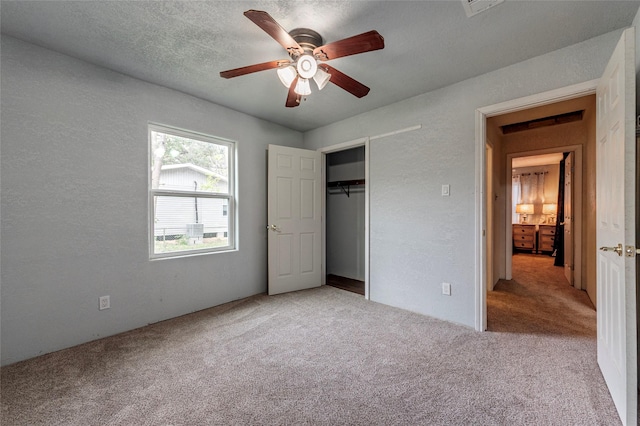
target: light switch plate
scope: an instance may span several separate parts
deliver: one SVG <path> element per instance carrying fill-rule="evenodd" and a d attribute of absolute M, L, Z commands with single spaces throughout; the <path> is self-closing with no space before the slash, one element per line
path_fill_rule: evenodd
<path fill-rule="evenodd" d="M 442 196 L 449 196 L 450 194 L 450 185 L 446 184 L 444 185 L 442 185 Z"/>

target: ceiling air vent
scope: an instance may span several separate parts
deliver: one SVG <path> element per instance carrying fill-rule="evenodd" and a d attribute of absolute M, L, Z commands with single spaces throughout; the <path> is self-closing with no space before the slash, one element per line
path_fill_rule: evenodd
<path fill-rule="evenodd" d="M 462 0 L 463 5 L 466 13 L 468 17 L 470 17 L 482 12 L 494 6 L 504 2 L 504 0 Z"/>

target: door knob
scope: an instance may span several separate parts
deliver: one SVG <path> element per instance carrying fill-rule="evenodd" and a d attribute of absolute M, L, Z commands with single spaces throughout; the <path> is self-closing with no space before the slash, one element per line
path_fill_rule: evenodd
<path fill-rule="evenodd" d="M 622 256 L 622 250 L 623 252 L 622 244 L 619 244 L 615 247 L 600 247 L 600 250 L 603 251 L 612 251 L 616 252 L 619 256 Z"/>
<path fill-rule="evenodd" d="M 271 230 L 275 232 L 280 232 L 280 229 L 274 224 L 270 225 L 267 225 L 266 228 L 267 230 Z"/>

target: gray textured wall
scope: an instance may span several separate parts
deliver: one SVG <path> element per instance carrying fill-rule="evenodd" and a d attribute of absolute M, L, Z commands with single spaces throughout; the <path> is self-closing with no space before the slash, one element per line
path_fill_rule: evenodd
<path fill-rule="evenodd" d="M 300 147 L 303 134 L 174 91 L 137 80 L 3 35 L 1 44 L 2 132 L 1 184 L 2 194 L 1 312 L 2 316 L 1 359 L 6 364 L 266 291 L 266 146 L 270 143 Z M 152 121 L 238 141 L 239 248 L 237 252 L 149 262 L 147 194 L 148 152 L 147 123 Z M 98 296 L 111 295 L 111 310 L 98 311 Z"/>
<path fill-rule="evenodd" d="M 305 147 L 312 149 L 421 124 L 422 129 L 371 141 L 370 148 L 370 294 L 372 300 L 400 307 L 469 326 L 474 326 L 475 307 L 475 110 L 481 107 L 586 81 L 600 77 L 621 33 L 617 31 L 471 79 L 305 133 Z M 441 282 L 452 283 L 452 296 L 441 295 Z M 451 196 L 441 197 L 442 184 L 450 184 Z"/>
<path fill-rule="evenodd" d="M 268 143 L 301 147 L 303 135 L 168 89 L 136 80 L 14 39 L 2 37 L 1 85 L 2 155 L 0 162 L 2 198 L 2 243 L 1 358 L 5 364 L 264 291 L 266 287 L 265 190 L 265 148 Z M 422 123 L 420 130 L 371 141 L 370 209 L 371 299 L 470 326 L 474 323 L 475 178 L 474 113 L 476 108 L 600 77 L 621 31 L 615 32 L 304 134 L 304 146 L 313 149 Z M 239 252 L 150 262 L 147 244 L 147 121 L 176 126 L 238 141 L 239 185 Z M 98 296 L 110 294 L 112 309 L 98 312 Z M 452 296 L 441 296 L 440 282 L 452 283 Z M 451 184 L 451 197 L 440 197 L 441 184 Z"/>

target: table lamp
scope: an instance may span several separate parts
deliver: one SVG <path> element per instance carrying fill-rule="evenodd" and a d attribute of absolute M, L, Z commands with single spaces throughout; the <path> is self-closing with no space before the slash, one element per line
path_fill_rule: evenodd
<path fill-rule="evenodd" d="M 542 210 L 542 214 L 552 216 L 548 219 L 548 223 L 555 223 L 555 217 L 557 210 L 557 204 L 543 204 Z"/>
<path fill-rule="evenodd" d="M 532 204 L 517 204 L 516 207 L 516 213 L 521 214 L 522 216 L 522 222 L 520 222 L 524 224 L 527 223 L 527 215 L 529 214 L 533 214 L 534 212 L 534 205 Z"/>

